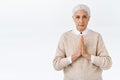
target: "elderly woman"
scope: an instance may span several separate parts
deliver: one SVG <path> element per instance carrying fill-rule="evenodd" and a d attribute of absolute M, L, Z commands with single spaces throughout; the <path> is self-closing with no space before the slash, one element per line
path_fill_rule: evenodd
<path fill-rule="evenodd" d="M 64 80 L 102 80 L 102 71 L 111 67 L 112 63 L 111 57 L 109 55 L 105 47 L 105 45 L 101 36 L 100 33 L 99 33 L 87 28 L 88 23 L 90 18 L 90 10 L 87 5 L 82 4 L 80 4 L 73 8 L 73 15 L 72 17 L 75 23 L 76 27 L 76 29 L 75 30 L 71 30 L 67 32 L 64 33 L 61 37 L 59 41 L 58 46 L 57 48 L 55 57 L 53 61 L 53 65 L 56 70 L 63 70 L 64 72 Z"/>

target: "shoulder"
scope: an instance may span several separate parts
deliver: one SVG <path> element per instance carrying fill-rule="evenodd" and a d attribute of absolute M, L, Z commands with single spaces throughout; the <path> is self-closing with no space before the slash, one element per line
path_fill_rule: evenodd
<path fill-rule="evenodd" d="M 101 38 L 101 34 L 100 33 L 93 30 L 92 31 L 90 28 L 88 33 L 93 36 L 99 37 L 100 36 Z"/>
<path fill-rule="evenodd" d="M 102 35 L 98 32 L 91 30 L 89 30 L 89 34 L 88 35 L 92 37 L 93 38 L 94 38 L 99 41 L 103 41 Z"/>
<path fill-rule="evenodd" d="M 65 32 L 61 35 L 64 37 L 70 36 L 72 34 L 72 30 L 70 30 Z"/>

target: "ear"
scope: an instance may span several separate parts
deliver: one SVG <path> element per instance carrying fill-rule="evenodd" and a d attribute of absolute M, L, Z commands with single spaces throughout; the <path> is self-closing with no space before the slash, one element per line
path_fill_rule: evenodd
<path fill-rule="evenodd" d="M 72 17 L 75 22 L 74 16 L 72 16 Z"/>

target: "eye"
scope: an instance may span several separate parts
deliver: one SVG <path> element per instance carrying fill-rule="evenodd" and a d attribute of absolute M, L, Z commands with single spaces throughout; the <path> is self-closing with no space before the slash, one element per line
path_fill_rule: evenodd
<path fill-rule="evenodd" d="M 83 18 L 87 18 L 88 17 L 84 15 Z"/>
<path fill-rule="evenodd" d="M 79 17 L 81 16 L 76 16 L 77 19 L 81 18 Z"/>

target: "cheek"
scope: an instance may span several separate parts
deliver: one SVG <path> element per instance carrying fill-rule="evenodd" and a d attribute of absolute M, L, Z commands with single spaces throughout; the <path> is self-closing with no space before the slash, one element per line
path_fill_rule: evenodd
<path fill-rule="evenodd" d="M 84 20 L 84 23 L 87 24 L 88 22 L 88 20 Z"/>
<path fill-rule="evenodd" d="M 76 22 L 77 26 L 79 23 L 77 20 Z"/>
<path fill-rule="evenodd" d="M 78 20 L 74 20 L 75 23 L 78 24 Z"/>
<path fill-rule="evenodd" d="M 87 24 L 88 24 L 88 21 L 84 22 Z"/>
<path fill-rule="evenodd" d="M 77 22 L 75 23 L 79 23 L 79 20 L 78 19 L 74 20 Z"/>

